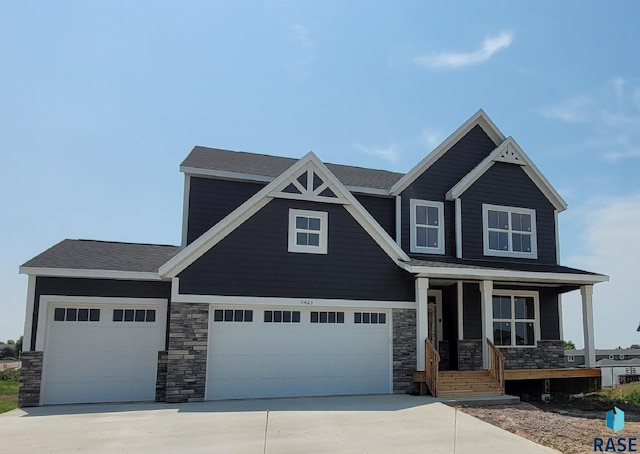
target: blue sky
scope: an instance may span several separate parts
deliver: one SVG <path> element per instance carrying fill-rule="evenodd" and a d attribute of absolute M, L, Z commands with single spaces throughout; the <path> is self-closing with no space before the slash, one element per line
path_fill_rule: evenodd
<path fill-rule="evenodd" d="M 299 157 L 312 150 L 324 161 L 406 172 L 478 109 L 482 107 L 507 136 L 513 136 L 571 206 L 560 217 L 562 262 L 611 275 L 611 283 L 595 286 L 596 345 L 603 348 L 640 343 L 637 266 L 640 220 L 640 91 L 639 33 L 640 2 L 600 3 L 579 1 L 493 2 L 393 2 L 349 1 L 300 2 L 275 0 L 262 2 L 4 2 L 0 19 L 0 154 L 4 171 L 0 183 L 2 253 L 0 260 L 0 341 L 22 334 L 27 277 L 16 274 L 19 265 L 65 237 L 171 244 L 180 243 L 182 179 L 177 166 L 194 145 Z M 583 344 L 579 294 L 565 296 L 564 337 Z"/>

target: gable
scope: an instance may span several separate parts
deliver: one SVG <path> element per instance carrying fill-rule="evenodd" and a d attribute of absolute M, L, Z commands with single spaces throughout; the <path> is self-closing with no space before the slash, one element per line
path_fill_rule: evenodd
<path fill-rule="evenodd" d="M 210 229 L 166 263 L 160 267 L 159 272 L 163 277 L 174 277 L 204 254 L 273 200 L 278 199 L 302 200 L 321 203 L 342 205 L 375 241 L 380 248 L 399 266 L 401 261 L 407 261 L 408 257 L 357 200 L 314 154 L 310 152 L 296 163 Z"/>
<path fill-rule="evenodd" d="M 341 204 L 322 204 L 299 200 L 274 199 L 185 269 L 178 275 L 180 294 L 240 296 L 298 298 L 413 301 L 414 283 L 411 274 L 403 270 L 385 253 L 368 233 Z M 328 237 L 326 254 L 288 253 L 288 219 L 290 209 L 321 211 L 328 214 Z"/>

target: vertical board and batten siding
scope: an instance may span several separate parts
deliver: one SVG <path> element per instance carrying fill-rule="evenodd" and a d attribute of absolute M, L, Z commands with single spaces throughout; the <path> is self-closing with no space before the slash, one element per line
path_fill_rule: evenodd
<path fill-rule="evenodd" d="M 78 296 L 95 297 L 149 298 L 161 298 L 170 300 L 171 290 L 171 282 L 151 281 L 135 281 L 100 279 L 72 278 L 36 277 L 34 309 L 32 321 L 33 325 L 31 340 L 31 350 L 35 349 L 40 299 L 41 295 Z M 167 324 L 167 332 L 169 331 Z"/>
<path fill-rule="evenodd" d="M 497 162 L 486 172 L 461 196 L 463 224 L 462 222 L 463 254 L 464 258 L 479 259 L 500 262 L 507 261 L 529 263 L 536 261 L 532 259 L 522 258 L 509 258 L 485 256 L 483 249 L 483 232 L 482 203 L 532 209 L 536 210 L 536 225 L 538 262 L 549 264 L 556 264 L 556 251 L 554 207 L 519 165 Z"/>
<path fill-rule="evenodd" d="M 411 183 L 401 194 L 402 202 L 401 210 L 402 214 L 401 235 L 402 247 L 405 251 L 410 252 L 410 199 L 417 199 L 444 202 L 445 244 L 445 256 L 455 257 L 455 210 L 454 203 L 445 201 L 445 194 L 497 147 L 480 126 L 476 126 L 454 145 L 428 169 Z M 430 255 L 410 253 L 413 257 L 426 256 Z"/>
<path fill-rule="evenodd" d="M 414 279 L 410 274 L 400 269 L 346 210 L 342 205 L 274 199 L 201 257 L 179 274 L 181 294 L 274 297 L 403 301 L 414 301 Z M 328 212 L 328 254 L 289 253 L 288 246 L 289 208 Z"/>
<path fill-rule="evenodd" d="M 396 232 L 395 219 L 395 198 L 373 196 L 357 194 L 355 197 L 389 235 L 395 239 Z"/>
<path fill-rule="evenodd" d="M 190 244 L 265 186 L 265 184 L 252 182 L 222 180 L 218 179 L 192 176 L 190 180 L 189 202 L 187 232 L 187 244 Z"/>

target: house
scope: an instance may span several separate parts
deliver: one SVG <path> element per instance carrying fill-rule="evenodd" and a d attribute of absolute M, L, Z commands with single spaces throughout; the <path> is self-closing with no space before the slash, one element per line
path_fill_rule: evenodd
<path fill-rule="evenodd" d="M 640 359 L 636 358 L 624 360 L 614 360 L 606 358 L 596 361 L 596 367 L 600 368 L 602 380 L 601 382 L 603 387 L 609 387 L 614 388 L 622 384 L 633 382 L 640 381 Z"/>
<path fill-rule="evenodd" d="M 581 291 L 586 365 L 594 367 L 592 285 L 608 280 L 606 276 L 559 265 L 557 217 L 567 205 L 513 138 L 505 136 L 481 109 L 406 174 L 325 163 L 311 152 L 299 159 L 195 147 L 180 166 L 185 178 L 182 244 L 178 246 L 64 239 L 19 268 L 28 278 L 21 398 L 21 406 L 83 402 L 142 401 L 190 402 L 214 399 L 411 392 L 419 388 L 439 396 L 504 393 L 505 381 L 535 378 L 551 379 L 564 365 L 561 313 L 563 293 Z M 575 377 L 594 376 L 598 369 L 581 368 L 573 371 Z"/>
<path fill-rule="evenodd" d="M 633 359 L 640 359 L 640 349 L 628 349 L 619 348 L 615 349 L 595 349 L 595 354 L 596 364 L 601 360 L 621 361 Z M 565 367 L 582 367 L 585 363 L 585 354 L 584 349 L 570 349 L 564 351 L 565 359 Z"/>

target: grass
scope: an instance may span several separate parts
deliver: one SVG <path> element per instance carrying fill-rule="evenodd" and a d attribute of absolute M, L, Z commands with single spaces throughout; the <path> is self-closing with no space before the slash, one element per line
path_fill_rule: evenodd
<path fill-rule="evenodd" d="M 636 382 L 622 385 L 614 389 L 605 389 L 600 393 L 599 398 L 601 400 L 610 402 L 616 405 L 626 405 L 636 407 L 640 407 L 640 382 Z"/>
<path fill-rule="evenodd" d="M 7 369 L 7 370 L 0 372 L 0 414 L 17 408 L 18 404 L 19 375 L 19 371 L 15 369 Z"/>

